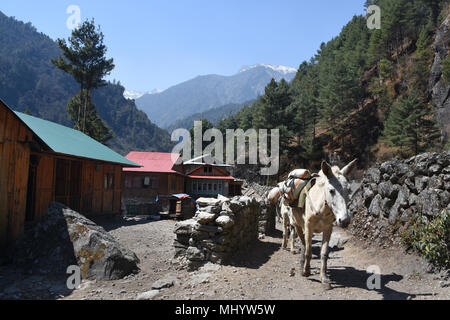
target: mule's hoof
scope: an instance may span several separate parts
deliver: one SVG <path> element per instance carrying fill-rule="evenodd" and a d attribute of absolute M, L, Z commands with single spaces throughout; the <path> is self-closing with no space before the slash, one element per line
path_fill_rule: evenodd
<path fill-rule="evenodd" d="M 302 273 L 302 276 L 305 277 L 310 277 L 311 276 L 311 272 L 308 268 L 308 270 L 304 270 Z"/>

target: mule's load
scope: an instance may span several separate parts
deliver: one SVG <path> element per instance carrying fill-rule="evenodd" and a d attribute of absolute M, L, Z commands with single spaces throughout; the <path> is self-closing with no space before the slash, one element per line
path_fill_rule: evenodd
<path fill-rule="evenodd" d="M 306 169 L 299 169 L 292 171 L 289 175 L 287 180 L 279 184 L 278 188 L 279 188 L 281 194 L 284 198 L 290 205 L 294 205 L 295 201 L 299 199 L 300 194 L 303 189 L 308 183 L 312 176 L 310 171 Z"/>

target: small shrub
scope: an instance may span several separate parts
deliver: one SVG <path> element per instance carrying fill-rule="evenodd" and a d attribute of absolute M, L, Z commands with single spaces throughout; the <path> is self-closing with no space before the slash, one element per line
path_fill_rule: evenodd
<path fill-rule="evenodd" d="M 406 245 L 411 246 L 425 258 L 436 266 L 446 268 L 450 268 L 450 210 L 443 210 L 440 216 L 430 221 L 425 216 L 415 216 L 409 229 L 402 234 L 402 239 Z"/>

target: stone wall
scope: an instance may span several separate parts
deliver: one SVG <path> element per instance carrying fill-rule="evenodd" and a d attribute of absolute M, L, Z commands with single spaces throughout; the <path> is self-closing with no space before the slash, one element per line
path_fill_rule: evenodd
<path fill-rule="evenodd" d="M 274 233 L 276 228 L 276 207 L 272 204 L 267 201 L 267 194 L 271 191 L 273 187 L 269 186 L 261 185 L 257 183 L 253 182 L 251 183 L 245 182 L 243 186 L 243 195 L 249 197 L 254 198 L 260 203 L 261 207 L 261 211 L 259 223 L 259 233 L 261 238 L 265 235 L 269 235 Z"/>
<path fill-rule="evenodd" d="M 258 230 L 259 232 L 260 238 L 262 238 L 266 235 L 272 235 L 275 233 L 276 227 L 276 207 L 272 204 L 268 203 L 268 201 L 260 201 L 261 212 L 260 214 L 258 226 Z"/>
<path fill-rule="evenodd" d="M 258 240 L 258 230 L 261 205 L 256 199 L 244 196 L 239 197 L 235 197 L 231 199 L 219 196 L 219 199 L 199 198 L 197 202 L 199 209 L 193 219 L 188 220 L 176 223 L 174 231 L 176 235 L 174 243 L 176 257 L 184 259 L 191 269 L 195 269 L 208 261 L 220 264 L 225 263 L 238 251 L 244 249 L 253 242 Z"/>
<path fill-rule="evenodd" d="M 368 169 L 365 173 L 362 182 L 352 195 L 349 209 L 354 217 L 352 225 L 353 231 L 369 239 L 383 244 L 396 242 L 395 235 L 396 229 L 407 228 L 413 215 L 424 215 L 431 219 L 441 214 L 442 210 L 450 208 L 450 151 L 443 153 L 425 153 L 406 160 L 391 160 Z"/>

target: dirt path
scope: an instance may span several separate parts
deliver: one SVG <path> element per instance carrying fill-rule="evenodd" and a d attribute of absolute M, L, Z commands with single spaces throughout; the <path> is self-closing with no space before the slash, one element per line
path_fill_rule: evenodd
<path fill-rule="evenodd" d="M 281 233 L 261 240 L 249 250 L 240 254 L 227 266 L 208 265 L 197 272 L 189 272 L 172 263 L 173 251 L 172 246 L 174 221 L 165 221 L 128 223 L 124 225 L 105 225 L 106 229 L 121 242 L 135 252 L 141 260 L 141 273 L 122 280 L 106 282 L 84 282 L 81 289 L 75 291 L 63 299 L 135 299 L 139 294 L 151 290 L 154 281 L 164 279 L 175 279 L 173 286 L 160 290 L 155 299 L 187 300 L 220 299 L 228 300 L 255 299 L 273 300 L 330 299 L 450 299 L 450 287 L 444 287 L 442 280 L 436 275 L 426 273 L 426 263 L 414 255 L 401 254 L 398 249 L 365 249 L 352 239 L 341 249 L 335 247 L 330 254 L 329 271 L 333 286 L 332 290 L 324 290 L 319 280 L 320 254 L 320 238 L 316 237 L 314 242 L 312 266 L 312 276 L 306 279 L 300 276 L 299 256 L 281 249 Z M 365 270 L 372 265 L 379 265 L 381 272 L 382 290 L 369 290 L 366 285 L 369 275 Z M 343 231 L 337 231 L 342 237 L 349 236 Z M 291 276 L 292 267 L 296 275 Z"/>

